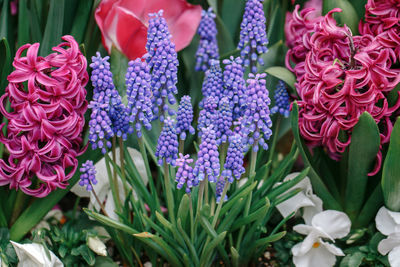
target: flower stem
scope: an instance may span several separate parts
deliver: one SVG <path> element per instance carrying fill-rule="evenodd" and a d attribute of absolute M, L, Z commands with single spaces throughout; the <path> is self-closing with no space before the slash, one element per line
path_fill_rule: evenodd
<path fill-rule="evenodd" d="M 19 215 L 20 215 L 25 205 L 24 206 L 27 195 L 21 190 L 17 190 L 17 195 L 15 203 L 10 221 L 10 226 L 17 220 Z"/>
<path fill-rule="evenodd" d="M 214 229 L 217 222 L 222 206 L 224 202 L 225 197 L 227 193 L 230 183 L 226 182 L 224 188 L 219 202 L 212 222 L 212 226 Z"/>
<path fill-rule="evenodd" d="M 125 196 L 129 195 L 128 194 L 128 187 L 126 179 L 125 169 L 124 156 L 123 145 L 123 141 L 122 137 L 119 137 L 119 148 L 120 158 L 121 176 L 123 184 Z"/>
<path fill-rule="evenodd" d="M 117 191 L 116 190 L 111 171 L 110 163 L 110 159 L 107 153 L 105 157 L 105 158 L 107 173 L 108 178 L 111 189 L 114 202 L 116 203 L 116 207 L 118 211 L 121 211 L 121 204 L 118 194 L 119 196 L 119 192 Z M 108 151 L 107 152 L 108 154 Z"/>
<path fill-rule="evenodd" d="M 208 204 L 208 191 L 209 187 L 208 184 L 209 186 L 208 181 L 208 175 L 206 175 L 204 181 L 205 179 L 204 190 L 204 203 L 207 204 Z"/>
<path fill-rule="evenodd" d="M 272 161 L 274 152 L 275 150 L 277 139 L 278 134 L 281 120 L 281 116 L 279 114 L 276 122 L 275 129 L 273 132 L 273 138 L 271 144 L 271 148 L 270 146 L 269 153 L 268 162 Z M 269 168 L 268 166 L 267 175 L 266 177 L 269 177 L 270 167 Z"/>
<path fill-rule="evenodd" d="M 170 181 L 168 164 L 167 164 L 165 159 L 163 160 L 164 176 L 164 183 L 166 195 L 167 202 L 167 206 L 171 223 L 175 225 L 176 223 L 174 209 L 174 204 L 172 190 Z"/>
<path fill-rule="evenodd" d="M 92 190 L 91 191 L 93 194 L 96 200 L 99 205 L 101 210 L 105 216 L 110 217 L 107 213 L 102 203 L 99 199 L 97 194 L 96 193 L 93 185 L 91 181 L 89 181 L 90 185 L 92 186 Z"/>
<path fill-rule="evenodd" d="M 183 155 L 184 151 L 184 142 L 186 141 L 179 138 L 179 153 L 182 153 Z"/>
<path fill-rule="evenodd" d="M 118 202 L 121 209 L 121 201 L 119 193 L 119 188 L 118 181 L 117 172 L 116 168 L 113 167 L 113 179 L 114 187 L 117 193 L 116 195 L 117 197 Z M 116 136 L 114 135 L 112 139 L 112 159 L 115 164 L 117 164 L 116 157 Z"/>
<path fill-rule="evenodd" d="M 190 217 L 190 235 L 192 243 L 193 243 L 194 239 L 194 221 L 193 208 L 192 197 L 190 193 L 188 193 L 189 199 L 190 203 L 189 201 Z"/>

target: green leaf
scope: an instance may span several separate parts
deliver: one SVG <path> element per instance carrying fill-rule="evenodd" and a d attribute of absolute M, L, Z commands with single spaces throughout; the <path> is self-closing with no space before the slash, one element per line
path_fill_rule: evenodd
<path fill-rule="evenodd" d="M 262 207 L 247 216 L 237 220 L 236 221 L 232 226 L 230 230 L 232 232 L 241 227 L 245 225 L 249 225 L 252 222 L 260 219 L 265 217 L 268 211 L 270 206 L 269 202 Z"/>
<path fill-rule="evenodd" d="M 340 267 L 359 267 L 361 264 L 365 256 L 365 254 L 361 252 L 356 252 L 352 254 L 349 254 L 345 257 L 343 259 L 340 264 Z"/>
<path fill-rule="evenodd" d="M 113 75 L 113 82 L 121 97 L 123 99 L 126 94 L 125 81 L 125 77 L 128 66 L 128 58 L 118 50 L 118 49 L 113 46 L 111 50 L 110 64 L 110 68 Z"/>
<path fill-rule="evenodd" d="M 7 39 L 4 38 L 0 40 L 0 69 L 1 73 L 0 78 L 0 94 L 3 95 L 7 84 L 8 82 L 6 77 L 10 74 L 12 65 L 11 64 L 11 57 L 10 48 Z"/>
<path fill-rule="evenodd" d="M 183 226 L 187 225 L 186 224 L 186 221 L 189 213 L 190 201 L 191 201 L 187 194 L 184 194 L 181 201 L 178 209 L 177 218 L 181 220 Z"/>
<path fill-rule="evenodd" d="M 118 266 L 110 257 L 98 256 L 97 256 L 95 260 L 96 266 L 97 267 L 118 267 Z"/>
<path fill-rule="evenodd" d="M 256 186 L 257 184 L 257 180 L 250 185 L 245 188 L 241 193 L 231 198 L 225 203 L 224 204 L 221 209 L 221 214 L 225 214 L 231 207 L 237 203 L 237 201 L 243 197 L 247 196 Z"/>
<path fill-rule="evenodd" d="M 243 17 L 243 13 L 246 1 L 244 0 L 223 0 L 222 3 L 221 13 L 221 17 L 234 40 L 238 41 L 237 40 L 239 36 L 240 30 L 240 25 Z M 236 8 L 231 8 L 234 6 Z"/>
<path fill-rule="evenodd" d="M 308 167 L 305 169 L 300 173 L 293 179 L 289 181 L 287 181 L 276 187 L 268 194 L 267 193 L 267 197 L 271 200 L 275 200 L 275 198 L 287 191 L 291 189 L 291 188 L 303 179 L 309 173 L 310 169 L 310 167 Z"/>
<path fill-rule="evenodd" d="M 91 251 L 87 245 L 80 245 L 82 246 L 78 247 L 79 254 L 81 255 L 88 265 L 93 266 L 95 263 L 95 256 L 93 252 Z"/>
<path fill-rule="evenodd" d="M 39 55 L 44 56 L 48 55 L 51 51 L 52 47 L 56 46 L 60 41 L 62 34 L 63 25 L 64 17 L 65 0 L 50 0 L 50 6 L 48 15 L 45 29 L 43 39 L 40 46 Z"/>
<path fill-rule="evenodd" d="M 354 228 L 359 227 L 363 227 L 367 226 L 370 222 L 375 217 L 377 212 L 379 209 L 383 204 L 383 197 L 381 184 L 378 184 L 375 189 L 370 196 L 363 207 L 359 215 L 355 224 L 354 223 Z"/>
<path fill-rule="evenodd" d="M 368 179 L 368 173 L 372 170 L 380 145 L 380 136 L 378 127 L 372 116 L 365 111 L 359 118 L 358 122 L 355 126 L 352 133 L 351 142 L 349 149 L 349 157 L 348 164 L 345 209 L 346 212 L 353 223 L 356 218 L 364 202 L 366 196 L 365 195 Z"/>
<path fill-rule="evenodd" d="M 286 68 L 278 66 L 275 66 L 265 69 L 265 72 L 283 81 L 294 91 L 296 90 L 294 85 L 296 81 L 296 79 L 293 73 Z"/>
<path fill-rule="evenodd" d="M 25 22 L 28 16 L 27 1 L 28 0 L 20 0 L 18 4 L 18 46 L 22 46 L 22 45 L 30 42 L 29 35 L 29 28 L 30 24 Z"/>
<path fill-rule="evenodd" d="M 221 18 L 217 15 L 215 19 L 218 32 L 218 33 L 217 37 L 220 54 L 224 54 L 229 52 L 235 49 L 235 46 L 231 36 L 229 32 Z"/>
<path fill-rule="evenodd" d="M 177 221 L 177 226 L 178 230 L 181 234 L 184 239 L 187 246 L 194 262 L 194 265 L 197 266 L 199 265 L 199 259 L 194 246 L 189 237 L 183 229 L 182 226 L 180 218 L 179 219 L 179 215 Z"/>
<path fill-rule="evenodd" d="M 353 6 L 349 1 L 345 0 L 327 0 L 323 1 L 323 13 L 326 14 L 331 10 L 334 8 L 338 8 L 342 9 L 342 12 L 334 14 L 334 17 L 338 23 L 342 25 L 346 24 L 352 31 L 353 35 L 359 34 L 358 33 L 358 28 L 359 18 L 356 11 Z"/>
<path fill-rule="evenodd" d="M 10 13 L 9 12 L 9 0 L 3 0 L 3 5 L 1 9 L 0 18 L 0 38 L 9 38 L 8 34 L 9 18 Z"/>
<path fill-rule="evenodd" d="M 93 2 L 95 1 L 91 1 L 88 0 L 84 1 L 79 1 L 79 5 L 77 9 L 77 12 L 74 18 L 74 20 L 71 31 L 71 35 L 74 36 L 75 39 L 78 43 L 82 43 L 90 16 L 92 8 Z"/>
<path fill-rule="evenodd" d="M 326 186 L 318 175 L 313 167 L 310 162 L 311 155 L 300 136 L 298 122 L 298 105 L 296 101 L 292 104 L 291 121 L 292 129 L 294 136 L 295 140 L 300 150 L 305 166 L 309 166 L 310 170 L 308 176 L 312 182 L 313 188 L 316 193 L 323 201 L 326 209 L 342 210 L 342 208 L 337 200 L 331 194 Z"/>
<path fill-rule="evenodd" d="M 225 238 L 227 232 L 225 231 L 220 234 L 215 238 L 205 247 L 204 252 L 201 256 L 200 261 L 200 266 L 205 266 L 209 264 L 208 260 L 210 256 L 210 255 L 214 250 L 216 246 L 222 243 L 222 242 Z"/>
<path fill-rule="evenodd" d="M 134 229 L 129 226 L 117 221 L 112 219 L 108 217 L 95 212 L 84 208 L 84 213 L 85 211 L 88 215 L 90 217 L 97 220 L 98 221 L 103 224 L 111 227 L 125 232 L 132 235 L 140 233 L 138 231 Z"/>
<path fill-rule="evenodd" d="M 68 248 L 66 246 L 62 245 L 61 244 L 58 250 L 58 254 L 62 257 L 60 258 L 64 258 L 68 251 Z"/>
<path fill-rule="evenodd" d="M 236 249 L 232 246 L 230 249 L 232 258 L 232 266 L 235 267 L 239 267 L 239 254 Z"/>
<path fill-rule="evenodd" d="M 400 169 L 397 164 L 400 162 L 400 117 L 398 117 L 395 124 L 391 134 L 390 142 L 388 152 L 385 160 L 383 165 L 382 180 L 382 189 L 385 203 L 386 207 L 392 211 L 399 212 L 400 210 L 400 199 L 399 195 L 400 189 Z"/>

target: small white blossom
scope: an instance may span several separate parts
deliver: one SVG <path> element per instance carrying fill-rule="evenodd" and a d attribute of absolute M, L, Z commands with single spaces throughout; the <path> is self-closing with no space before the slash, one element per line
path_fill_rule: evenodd
<path fill-rule="evenodd" d="M 105 244 L 96 236 L 94 237 L 88 237 L 87 242 L 88 247 L 94 252 L 98 255 L 103 256 L 107 256 L 107 252 Z"/>
<path fill-rule="evenodd" d="M 324 267 L 333 267 L 336 261 L 336 256 L 345 256 L 342 250 L 334 245 L 323 240 L 324 239 L 334 242 L 334 239 L 345 237 L 350 231 L 351 221 L 345 213 L 333 210 L 327 210 L 314 215 L 311 221 L 311 225 L 300 224 L 295 226 L 293 230 L 299 233 L 307 236 L 303 241 L 297 244 L 292 248 L 293 262 L 297 267 L 309 267 L 313 266 Z"/>

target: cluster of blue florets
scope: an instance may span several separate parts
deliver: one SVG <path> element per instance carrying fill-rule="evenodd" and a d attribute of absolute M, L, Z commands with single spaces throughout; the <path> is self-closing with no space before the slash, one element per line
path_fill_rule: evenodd
<path fill-rule="evenodd" d="M 205 102 L 208 97 L 214 97 L 216 100 L 218 105 L 220 99 L 221 99 L 223 91 L 223 77 L 221 68 L 218 60 L 211 60 L 210 63 L 211 64 L 210 69 L 207 70 L 205 74 L 205 78 L 202 87 L 203 100 L 200 102 L 199 106 L 202 107 L 204 106 L 204 100 Z"/>
<path fill-rule="evenodd" d="M 290 111 L 290 98 L 285 85 L 283 81 L 279 80 L 274 95 L 275 105 L 271 110 L 271 114 L 274 114 L 278 112 L 285 117 L 289 117 Z"/>
<path fill-rule="evenodd" d="M 193 161 L 193 159 L 189 158 L 189 155 L 187 155 L 183 156 L 180 152 L 179 157 L 176 161 L 176 165 L 178 168 L 176 175 L 177 188 L 180 189 L 186 184 L 186 193 L 190 193 L 193 186 L 197 186 L 198 185 L 198 181 L 194 175 L 192 166 L 190 165 Z"/>
<path fill-rule="evenodd" d="M 178 151 L 178 140 L 175 128 L 174 121 L 168 117 L 164 121 L 164 125 L 159 137 L 157 144 L 155 155 L 158 159 L 158 165 L 162 165 L 164 160 L 168 164 L 175 166 L 175 160 L 177 159 Z"/>
<path fill-rule="evenodd" d="M 93 166 L 93 161 L 89 160 L 88 160 L 84 163 L 83 163 L 81 168 L 79 169 L 81 173 L 80 178 L 79 185 L 82 186 L 86 186 L 86 190 L 89 191 L 90 191 L 94 188 L 92 186 L 97 184 L 96 175 L 96 170 L 94 164 Z"/>
<path fill-rule="evenodd" d="M 217 119 L 214 125 L 216 125 L 217 143 L 220 144 L 226 142 L 229 135 L 230 137 L 231 133 L 231 128 L 233 119 L 232 114 L 232 108 L 229 101 L 227 97 L 223 97 L 219 103 L 219 108 L 217 114 Z"/>
<path fill-rule="evenodd" d="M 191 135 L 195 134 L 195 130 L 191 124 L 193 120 L 193 109 L 190 96 L 186 95 L 181 98 L 181 100 L 178 109 L 177 116 L 176 131 L 182 141 L 186 139 L 186 131 L 188 131 Z"/>
<path fill-rule="evenodd" d="M 197 128 L 200 132 L 203 128 L 207 128 L 211 125 L 215 125 L 216 121 L 218 117 L 217 109 L 218 105 L 218 101 L 215 97 L 211 96 L 210 96 L 206 98 L 204 100 L 203 108 L 199 113 L 198 123 Z"/>
<path fill-rule="evenodd" d="M 210 66 L 210 60 L 217 59 L 219 58 L 219 52 L 217 38 L 217 30 L 216 25 L 214 20 L 216 16 L 213 12 L 211 6 L 207 11 L 205 10 L 202 11 L 202 16 L 200 24 L 197 32 L 200 37 L 199 45 L 196 54 L 196 62 L 195 71 L 206 71 Z"/>
<path fill-rule="evenodd" d="M 241 24 L 240 38 L 238 46 L 238 49 L 241 50 L 241 56 L 244 61 L 244 64 L 246 67 L 251 65 L 251 72 L 256 73 L 257 71 L 257 62 L 261 65 L 263 65 L 263 60 L 260 56 L 268 51 L 267 47 L 268 41 L 266 31 L 266 19 L 264 14 L 262 0 L 247 0 L 243 17 Z"/>
<path fill-rule="evenodd" d="M 238 134 L 234 134 L 229 139 L 229 145 L 223 171 L 222 170 L 221 176 L 225 178 L 231 183 L 233 182 L 235 177 L 238 180 L 245 171 L 245 168 L 243 167 L 244 149 L 243 138 Z"/>

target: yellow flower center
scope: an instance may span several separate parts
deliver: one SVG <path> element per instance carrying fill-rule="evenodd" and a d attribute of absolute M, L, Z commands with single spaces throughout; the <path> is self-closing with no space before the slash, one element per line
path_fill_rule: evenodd
<path fill-rule="evenodd" d="M 320 244 L 319 242 L 315 242 L 313 245 L 313 248 L 317 248 L 321 245 Z"/>

